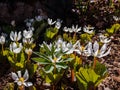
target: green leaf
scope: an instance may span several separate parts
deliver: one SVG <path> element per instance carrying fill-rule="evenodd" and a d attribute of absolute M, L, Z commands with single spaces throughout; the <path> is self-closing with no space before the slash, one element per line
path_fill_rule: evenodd
<path fill-rule="evenodd" d="M 94 69 L 96 73 L 97 74 L 101 76 L 105 76 L 107 73 L 107 69 L 104 64 L 101 64 L 101 63 L 97 61 L 95 69 Z"/>
<path fill-rule="evenodd" d="M 15 63 L 12 57 L 10 56 L 8 56 L 8 61 L 13 64 Z"/>
<path fill-rule="evenodd" d="M 47 55 L 37 52 L 32 52 L 37 55 L 41 58 L 45 59 L 49 61 L 49 57 L 48 59 Z"/>
<path fill-rule="evenodd" d="M 82 79 L 81 78 L 81 77 L 77 71 L 76 76 L 76 77 L 79 89 L 83 88 L 81 89 L 83 90 L 87 90 L 87 83 Z"/>
<path fill-rule="evenodd" d="M 24 64 L 25 60 L 25 55 L 23 51 L 21 54 L 20 52 L 20 63 Z"/>
<path fill-rule="evenodd" d="M 90 77 L 91 76 L 90 78 L 93 83 L 95 83 L 98 79 L 100 76 L 95 73 L 93 69 L 89 69 L 88 73 L 89 72 L 90 75 L 91 73 Z"/>
<path fill-rule="evenodd" d="M 9 55 L 8 54 L 8 50 L 4 50 L 3 52 L 3 56 Z"/>
<path fill-rule="evenodd" d="M 30 77 L 32 77 L 37 69 L 38 65 L 37 64 L 29 63 L 28 62 L 27 67 L 28 68 L 30 75 Z"/>
<path fill-rule="evenodd" d="M 62 61 L 62 62 L 66 62 L 71 61 L 75 58 L 67 58 Z"/>
<path fill-rule="evenodd" d="M 37 57 L 36 58 L 32 58 L 32 60 L 33 60 L 40 63 L 41 64 L 50 64 L 51 62 L 46 59 Z"/>
<path fill-rule="evenodd" d="M 54 76 L 52 72 L 50 73 L 47 74 L 47 75 L 50 80 L 46 80 L 49 81 L 49 83 L 52 81 L 54 81 Z"/>
<path fill-rule="evenodd" d="M 84 81 L 89 82 L 90 81 L 89 78 L 89 73 L 86 71 L 88 70 L 81 67 L 79 71 L 80 73 L 81 78 L 82 77 Z"/>
<path fill-rule="evenodd" d="M 24 68 L 23 64 L 19 63 L 16 63 L 15 66 L 19 68 Z"/>
<path fill-rule="evenodd" d="M 61 68 L 65 69 L 69 66 L 62 62 L 58 62 L 60 63 L 56 63 L 56 68 Z"/>
<path fill-rule="evenodd" d="M 79 85 L 79 88 L 84 86 L 84 90 L 87 90 L 87 88 L 89 88 L 89 87 L 97 87 L 95 85 L 98 85 L 98 83 L 100 83 L 101 82 L 100 75 L 97 75 L 94 71 L 93 69 L 90 68 L 84 68 L 82 67 L 79 69 L 79 72 L 76 73 L 77 81 L 80 85 Z M 93 86 L 94 85 L 94 86 Z"/>
<path fill-rule="evenodd" d="M 58 29 L 56 28 L 51 27 L 47 29 L 46 32 L 46 37 L 51 39 L 58 33 Z"/>
<path fill-rule="evenodd" d="M 50 65 L 46 65 L 43 69 L 46 73 L 49 73 L 53 71 L 54 67 L 51 63 Z"/>

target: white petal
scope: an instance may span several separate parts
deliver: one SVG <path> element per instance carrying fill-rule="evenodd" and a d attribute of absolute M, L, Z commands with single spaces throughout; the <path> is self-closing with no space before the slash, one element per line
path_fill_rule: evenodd
<path fill-rule="evenodd" d="M 27 82 L 23 83 L 26 87 L 29 87 L 33 85 L 31 82 Z"/>
<path fill-rule="evenodd" d="M 27 68 L 23 76 L 23 77 L 25 80 L 23 81 L 27 81 L 29 77 L 28 71 Z"/>
<path fill-rule="evenodd" d="M 21 78 L 21 71 L 16 72 L 18 73 L 18 77 Z"/>
<path fill-rule="evenodd" d="M 21 86 L 23 83 L 20 81 L 17 82 L 18 86 Z"/>
<path fill-rule="evenodd" d="M 15 32 L 14 35 L 14 41 L 17 41 L 17 32 Z"/>
<path fill-rule="evenodd" d="M 106 56 L 110 53 L 111 47 L 110 47 L 106 53 L 98 57 L 100 58 Z"/>
<path fill-rule="evenodd" d="M 21 38 L 22 36 L 20 31 L 18 34 L 17 40 L 18 42 Z"/>
<path fill-rule="evenodd" d="M 88 46 L 87 49 L 88 53 L 91 54 L 93 53 L 92 48 L 92 43 L 90 41 L 87 46 Z"/>
<path fill-rule="evenodd" d="M 12 72 L 12 79 L 16 81 L 17 79 L 18 81 L 18 77 L 17 74 Z"/>
<path fill-rule="evenodd" d="M 14 42 L 13 41 L 12 46 L 13 50 L 17 48 L 17 44 Z"/>
<path fill-rule="evenodd" d="M 64 27 L 63 31 L 68 32 L 68 28 L 66 27 Z"/>
<path fill-rule="evenodd" d="M 77 49 L 73 50 L 80 55 L 81 55 L 81 51 Z"/>
<path fill-rule="evenodd" d="M 93 49 L 95 53 L 96 52 L 97 53 L 99 49 L 99 45 L 97 41 L 95 41 L 93 45 Z"/>
<path fill-rule="evenodd" d="M 107 47 L 107 44 L 105 44 L 101 47 L 100 52 L 100 54 L 102 54 L 106 51 Z"/>
<path fill-rule="evenodd" d="M 21 49 L 22 48 L 17 48 L 12 51 L 17 54 L 20 53 Z"/>
<path fill-rule="evenodd" d="M 14 32 L 12 30 L 10 34 L 10 38 L 13 42 L 14 41 L 13 36 L 14 38 Z"/>

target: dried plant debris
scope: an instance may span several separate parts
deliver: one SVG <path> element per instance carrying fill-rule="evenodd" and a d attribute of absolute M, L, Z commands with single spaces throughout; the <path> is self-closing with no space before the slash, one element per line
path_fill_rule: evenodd
<path fill-rule="evenodd" d="M 113 36 L 115 37 L 113 41 L 112 39 L 111 45 L 110 45 L 112 48 L 110 55 L 105 57 L 106 58 L 102 59 L 103 63 L 105 64 L 108 69 L 108 77 L 105 78 L 102 83 L 98 86 L 98 90 L 120 90 L 120 55 L 119 57 L 120 53 L 120 35 L 115 35 L 117 36 Z"/>

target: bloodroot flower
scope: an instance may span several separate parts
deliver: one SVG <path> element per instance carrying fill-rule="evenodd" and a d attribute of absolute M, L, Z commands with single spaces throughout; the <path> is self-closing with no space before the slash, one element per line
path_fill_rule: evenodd
<path fill-rule="evenodd" d="M 2 34 L 2 36 L 0 36 L 0 44 L 4 44 L 5 42 L 5 38 Z"/>
<path fill-rule="evenodd" d="M 56 21 L 51 20 L 53 19 L 48 18 L 48 20 L 47 20 L 49 25 L 52 25 L 56 23 Z"/>
<path fill-rule="evenodd" d="M 17 74 L 13 72 L 12 73 L 12 79 L 13 79 L 16 84 L 17 82 L 17 84 L 19 87 L 24 86 L 29 87 L 33 85 L 31 82 L 25 82 L 27 81 L 29 77 L 28 70 L 26 70 L 22 78 L 21 71 L 18 71 Z"/>
<path fill-rule="evenodd" d="M 18 44 L 14 42 L 10 44 L 10 51 L 16 54 L 20 53 L 20 52 L 22 49 L 23 48 L 22 43 L 20 43 L 17 45 Z"/>
<path fill-rule="evenodd" d="M 21 38 L 22 37 L 21 32 L 17 32 L 19 33 L 11 31 L 10 35 L 10 39 L 13 41 L 19 41 Z"/>

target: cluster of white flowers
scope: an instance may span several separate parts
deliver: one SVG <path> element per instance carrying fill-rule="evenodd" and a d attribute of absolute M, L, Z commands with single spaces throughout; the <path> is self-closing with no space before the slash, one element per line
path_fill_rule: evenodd
<path fill-rule="evenodd" d="M 90 42 L 86 45 L 85 46 L 81 45 L 79 39 L 75 44 L 69 43 L 68 43 L 61 38 L 60 38 L 55 42 L 55 46 L 54 44 L 55 48 L 56 46 L 55 51 L 58 52 L 60 51 L 66 54 L 70 54 L 74 52 L 75 52 L 80 55 L 87 56 L 92 56 L 100 58 L 106 56 L 110 53 L 111 48 L 108 49 L 107 46 L 109 44 L 104 43 L 102 47 L 101 48 L 100 50 L 99 47 L 100 47 L 97 41 L 95 41 L 92 45 L 92 42 Z M 52 44 L 48 45 L 49 44 L 45 43 L 48 47 L 50 50 L 52 48 Z"/>
<path fill-rule="evenodd" d="M 79 43 L 78 46 L 79 44 L 79 49 L 77 46 L 75 51 L 79 54 L 81 55 L 83 52 L 83 55 L 88 56 L 93 56 L 99 58 L 101 58 L 108 55 L 110 52 L 111 48 L 108 49 L 107 46 L 107 44 L 103 44 L 103 45 L 100 50 L 99 47 L 100 47 L 97 41 L 95 41 L 92 45 L 92 42 L 89 42 L 83 49 L 82 45 L 81 47 Z"/>
<path fill-rule="evenodd" d="M 61 51 L 66 54 L 70 54 L 73 53 L 74 49 L 75 49 L 75 45 L 72 45 L 72 43 L 67 43 L 65 40 L 64 42 L 62 38 L 59 38 L 55 43 L 56 47 L 56 51 Z"/>
<path fill-rule="evenodd" d="M 10 45 L 10 51 L 17 54 L 18 52 L 19 54 L 22 49 L 23 48 L 22 43 L 17 43 L 22 37 L 21 32 L 18 32 L 18 35 L 17 32 L 15 32 L 11 31 L 10 35 L 10 39 L 13 41 Z"/>
<path fill-rule="evenodd" d="M 55 28 L 60 29 L 61 28 L 61 24 L 63 22 L 59 19 L 58 19 L 55 21 L 51 20 L 53 19 L 48 18 L 47 20 L 49 25 L 50 25 L 50 26 L 55 24 Z"/>
<path fill-rule="evenodd" d="M 72 32 L 79 33 L 77 32 L 81 31 L 81 27 L 78 27 L 78 25 L 74 26 L 73 24 L 72 27 L 73 28 L 70 28 L 64 27 L 63 31 L 65 32 L 74 33 Z"/>
<path fill-rule="evenodd" d="M 18 32 L 15 32 L 11 31 L 10 35 L 10 39 L 13 41 L 10 45 L 10 51 L 16 53 L 16 54 L 21 52 L 21 51 L 23 47 L 22 43 L 19 43 L 20 39 L 21 41 L 22 36 L 21 31 L 17 33 Z M 33 37 L 32 39 L 33 33 L 33 31 L 31 30 L 27 30 L 29 31 L 25 30 L 23 31 L 23 35 L 24 39 L 23 37 L 23 43 L 26 44 L 27 43 L 28 44 L 32 44 L 33 42 Z M 28 48 L 27 47 L 25 51 L 28 55 L 28 53 L 31 53 L 32 49 Z"/>
<path fill-rule="evenodd" d="M 79 33 L 81 31 L 81 27 L 78 27 L 78 25 L 74 26 L 73 24 L 71 28 L 64 27 L 63 30 L 64 32 L 75 33 Z M 84 25 L 83 30 L 85 33 L 92 34 L 94 31 L 93 32 L 94 28 L 95 27 L 91 27 L 88 25 L 89 26 L 85 26 Z"/>
<path fill-rule="evenodd" d="M 25 22 L 27 27 L 29 28 L 33 26 L 32 25 L 35 21 L 39 21 L 37 22 L 41 21 L 46 18 L 46 17 L 38 15 L 39 16 L 35 16 L 35 18 L 27 19 L 23 22 Z"/>

